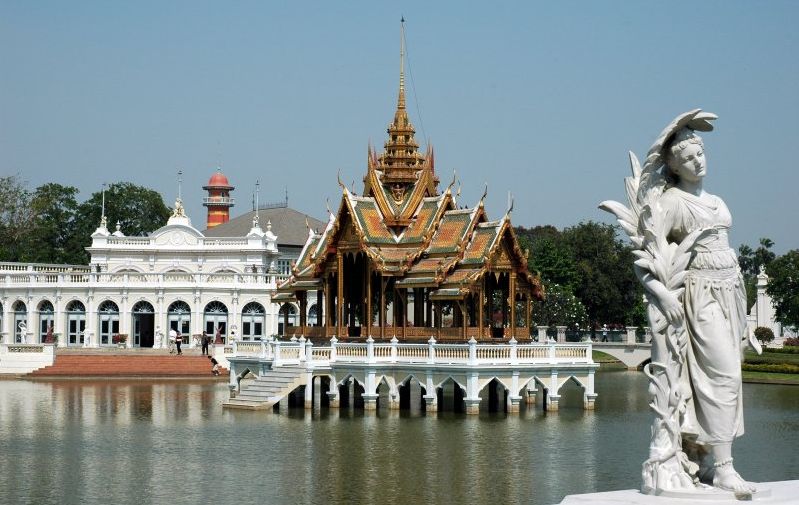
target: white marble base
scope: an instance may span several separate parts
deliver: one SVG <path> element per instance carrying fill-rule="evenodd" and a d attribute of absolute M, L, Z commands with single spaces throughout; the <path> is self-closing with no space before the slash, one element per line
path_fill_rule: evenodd
<path fill-rule="evenodd" d="M 615 491 L 575 495 L 571 495 L 564 498 L 560 505 L 713 505 L 731 505 L 743 503 L 731 493 L 720 492 L 710 493 L 695 493 L 684 498 L 677 498 L 673 496 L 660 496 L 646 495 L 637 490 Z M 799 480 L 790 481 L 755 483 L 759 491 L 752 496 L 752 501 L 759 503 L 773 505 L 780 505 L 799 504 Z"/>

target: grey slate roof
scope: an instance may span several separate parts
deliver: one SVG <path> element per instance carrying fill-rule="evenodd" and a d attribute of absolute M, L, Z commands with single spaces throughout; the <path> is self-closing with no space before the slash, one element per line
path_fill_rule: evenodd
<path fill-rule="evenodd" d="M 283 207 L 283 208 L 260 209 L 260 225 L 265 232 L 267 223 L 271 221 L 272 231 L 277 237 L 278 246 L 284 245 L 301 247 L 306 243 L 308 236 L 308 229 L 306 225 L 306 220 L 313 230 L 320 232 L 326 227 L 326 223 L 291 208 Z M 204 235 L 208 237 L 241 237 L 246 236 L 252 226 L 252 222 L 255 212 L 249 211 L 232 219 L 228 222 L 203 231 Z"/>

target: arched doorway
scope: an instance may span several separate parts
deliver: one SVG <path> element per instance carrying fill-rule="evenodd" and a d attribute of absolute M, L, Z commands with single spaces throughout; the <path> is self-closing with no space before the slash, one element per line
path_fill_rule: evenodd
<path fill-rule="evenodd" d="M 100 345 L 108 345 L 113 344 L 113 335 L 119 334 L 119 308 L 115 302 L 107 300 L 100 304 L 98 309 L 99 327 L 99 341 Z"/>
<path fill-rule="evenodd" d="M 227 307 L 222 303 L 218 301 L 213 301 L 206 305 L 204 312 L 204 326 L 206 334 L 214 336 L 214 342 L 219 338 L 225 343 L 227 333 L 228 311 Z"/>
<path fill-rule="evenodd" d="M 43 300 L 39 305 L 38 310 L 39 314 L 38 337 L 38 342 L 43 343 L 48 342 L 48 335 L 52 337 L 54 330 L 54 308 L 51 302 L 47 300 Z"/>
<path fill-rule="evenodd" d="M 13 323 L 14 343 L 22 343 L 27 337 L 27 308 L 24 302 L 19 300 L 12 306 L 13 314 Z"/>
<path fill-rule="evenodd" d="M 173 330 L 182 334 L 182 342 L 189 342 L 190 331 L 191 311 L 190 306 L 184 301 L 179 300 L 172 303 L 168 309 L 168 327 L 170 331 Z"/>
<path fill-rule="evenodd" d="M 242 331 L 241 336 L 243 340 L 260 340 L 264 335 L 264 330 L 265 310 L 263 306 L 256 302 L 251 302 L 244 306 L 242 313 Z"/>
<path fill-rule="evenodd" d="M 153 347 L 154 341 L 154 310 L 152 305 L 146 301 L 140 301 L 134 305 L 132 310 L 133 346 L 138 347 Z"/>
<path fill-rule="evenodd" d="M 67 330 L 67 345 L 83 345 L 85 340 L 86 312 L 84 304 L 78 300 L 74 300 L 66 306 Z"/>

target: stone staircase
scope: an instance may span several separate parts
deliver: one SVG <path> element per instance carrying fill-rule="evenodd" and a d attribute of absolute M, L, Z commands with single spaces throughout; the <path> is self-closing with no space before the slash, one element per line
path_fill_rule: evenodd
<path fill-rule="evenodd" d="M 101 352 L 103 353 L 58 353 L 53 365 L 36 370 L 25 377 L 32 378 L 112 377 L 154 378 L 158 377 L 183 378 L 223 378 L 228 376 L 228 371 L 223 369 L 219 377 L 212 376 L 210 362 L 206 356 L 196 355 L 141 354 Z"/>
<path fill-rule="evenodd" d="M 270 409 L 283 398 L 296 388 L 304 384 L 304 369 L 300 367 L 284 366 L 268 370 L 266 374 L 257 378 L 242 389 L 236 398 L 230 398 L 222 404 L 224 408 L 259 410 Z"/>

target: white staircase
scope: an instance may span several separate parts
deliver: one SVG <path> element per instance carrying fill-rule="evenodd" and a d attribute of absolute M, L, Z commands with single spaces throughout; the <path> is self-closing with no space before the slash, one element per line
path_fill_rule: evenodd
<path fill-rule="evenodd" d="M 230 398 L 222 404 L 224 408 L 257 410 L 270 409 L 298 386 L 304 385 L 304 368 L 289 366 L 284 366 L 271 369 L 243 388 L 235 398 Z"/>

